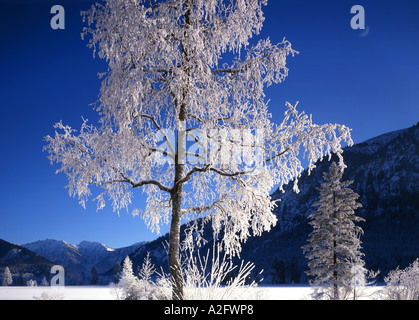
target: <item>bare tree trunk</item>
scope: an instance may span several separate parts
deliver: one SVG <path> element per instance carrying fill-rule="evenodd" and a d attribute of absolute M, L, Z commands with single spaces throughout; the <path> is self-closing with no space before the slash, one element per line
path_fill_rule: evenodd
<path fill-rule="evenodd" d="M 338 280 L 338 275 L 336 269 L 337 261 L 337 257 L 335 249 L 336 247 L 336 241 L 334 241 L 334 246 L 333 259 L 334 269 L 335 269 L 333 272 L 333 299 L 335 300 L 339 300 Z"/>
<path fill-rule="evenodd" d="M 175 156 L 175 179 L 174 186 L 171 192 L 172 210 L 172 215 L 169 238 L 169 248 L 168 259 L 171 276 L 172 286 L 172 300 L 183 300 L 184 296 L 183 291 L 183 277 L 180 258 L 180 231 L 182 211 L 182 197 L 183 183 L 179 182 L 183 178 L 186 150 L 186 134 L 184 121 L 185 117 L 185 107 L 182 106 L 179 118 L 177 137 L 177 148 Z"/>
<path fill-rule="evenodd" d="M 334 269 L 333 274 L 333 282 L 334 280 L 333 287 L 333 299 L 335 300 L 339 300 L 338 281 L 338 276 L 336 268 L 337 266 L 337 256 L 336 251 L 337 243 L 335 239 L 335 235 L 333 235 L 334 240 L 333 241 L 333 265 Z M 336 194 L 337 193 L 333 192 L 333 203 L 334 207 L 336 203 Z M 335 213 L 334 211 L 333 216 L 336 220 L 336 212 Z"/>
<path fill-rule="evenodd" d="M 171 193 L 172 209 L 172 216 L 169 239 L 169 251 L 168 258 L 172 284 L 172 300 L 184 300 L 183 283 L 183 277 L 180 258 L 180 230 L 182 211 L 182 197 L 183 183 L 179 182 L 183 178 L 184 172 L 184 167 L 186 156 L 186 130 L 185 126 L 186 112 L 186 107 L 185 103 L 188 89 L 186 86 L 182 94 L 183 98 L 179 107 L 177 135 L 177 144 L 175 158 L 175 169 L 174 186 Z M 188 9 L 185 14 L 185 23 L 190 26 L 190 10 Z M 186 49 L 181 42 L 180 44 L 187 63 L 189 63 L 189 54 L 184 50 Z M 174 102 L 177 107 L 178 102 L 174 95 Z M 190 73 L 189 67 L 186 67 L 186 74 Z M 183 4 L 188 5 L 187 0 Z"/>
<path fill-rule="evenodd" d="M 169 248 L 168 259 L 171 277 L 172 287 L 172 300 L 183 300 L 183 278 L 179 251 L 180 245 L 180 236 L 181 214 L 182 187 L 175 189 L 172 193 L 172 215 L 169 238 Z"/>

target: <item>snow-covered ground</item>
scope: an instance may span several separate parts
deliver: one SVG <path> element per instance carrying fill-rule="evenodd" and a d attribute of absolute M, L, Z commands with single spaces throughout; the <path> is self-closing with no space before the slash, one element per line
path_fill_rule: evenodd
<path fill-rule="evenodd" d="M 79 300 L 115 300 L 116 298 L 113 290 L 106 286 L 86 286 L 46 287 L 12 287 L 0 287 L 0 300 L 34 300 L 38 299 Z M 287 286 L 262 286 L 254 288 L 252 293 L 248 290 L 245 292 L 251 296 L 240 296 L 239 299 L 280 300 L 305 300 L 310 299 L 311 288 L 308 286 L 294 285 Z M 366 294 L 364 299 L 371 299 L 371 294 L 381 288 L 379 286 L 366 288 Z"/>
<path fill-rule="evenodd" d="M 105 286 L 81 286 L 49 287 L 42 286 L 36 287 L 23 287 L 11 286 L 9 287 L 0 287 L 0 300 L 49 300 L 47 299 L 54 300 L 115 300 L 113 293 L 109 287 Z"/>

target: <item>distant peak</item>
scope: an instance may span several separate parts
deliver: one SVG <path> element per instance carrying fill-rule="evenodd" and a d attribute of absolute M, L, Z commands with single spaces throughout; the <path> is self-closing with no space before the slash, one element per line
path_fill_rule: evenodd
<path fill-rule="evenodd" d="M 98 248 L 103 248 L 107 251 L 114 251 L 114 249 L 102 243 L 98 242 L 83 240 L 78 245 L 79 248 L 87 249 Z"/>

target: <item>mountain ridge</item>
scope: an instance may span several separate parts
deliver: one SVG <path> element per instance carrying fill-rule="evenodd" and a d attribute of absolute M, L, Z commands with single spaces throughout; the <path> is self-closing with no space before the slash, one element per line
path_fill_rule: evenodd
<path fill-rule="evenodd" d="M 115 263 L 120 261 L 146 243 L 147 242 L 139 242 L 132 245 L 120 248 L 112 248 L 100 242 L 82 241 L 77 245 L 71 244 L 63 240 L 47 239 L 20 245 L 34 252 L 39 255 L 44 257 L 70 270 L 76 275 L 72 281 L 78 283 L 88 282 L 91 275 L 91 271 L 93 266 L 99 274 L 104 273 L 114 267 Z"/>
<path fill-rule="evenodd" d="M 41 282 L 43 278 L 48 276 L 52 267 L 55 263 L 23 247 L 6 241 L 0 238 L 0 276 L 1 278 L 6 267 L 8 267 L 12 275 L 15 284 L 20 285 L 25 285 L 25 282 L 31 279 Z"/>

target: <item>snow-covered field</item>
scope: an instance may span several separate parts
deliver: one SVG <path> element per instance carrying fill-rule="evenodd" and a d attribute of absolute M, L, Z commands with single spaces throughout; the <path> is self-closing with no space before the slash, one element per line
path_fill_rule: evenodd
<path fill-rule="evenodd" d="M 78 300 L 115 300 L 116 298 L 113 290 L 106 286 L 86 286 L 46 287 L 12 287 L 0 287 L 0 300 L 35 300 L 39 299 Z M 254 288 L 253 292 L 245 291 L 250 296 L 240 296 L 239 299 L 277 300 L 305 300 L 310 299 L 311 288 L 308 286 L 287 286 L 262 286 Z M 371 294 L 380 289 L 379 285 L 378 287 L 371 287 L 366 289 L 366 295 L 363 299 L 371 299 Z"/>
<path fill-rule="evenodd" d="M 62 300 L 115 300 L 113 293 L 109 287 L 105 286 L 82 286 L 50 287 L 33 287 L 23 286 L 21 287 L 11 286 L 9 287 L 0 287 L 0 300 L 45 300 L 49 299 Z"/>

